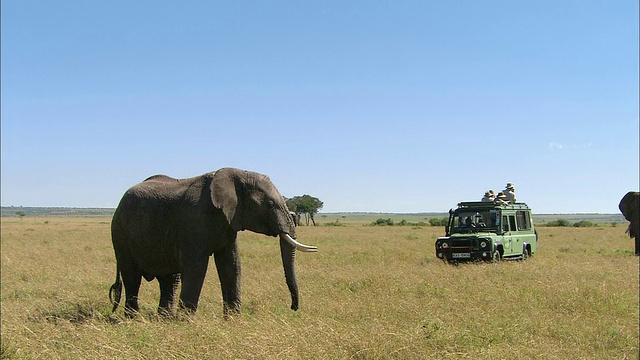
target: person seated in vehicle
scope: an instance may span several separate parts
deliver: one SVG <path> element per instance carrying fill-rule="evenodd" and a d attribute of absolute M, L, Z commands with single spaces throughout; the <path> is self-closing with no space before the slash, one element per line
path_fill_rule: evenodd
<path fill-rule="evenodd" d="M 490 190 L 486 191 L 482 199 L 481 198 L 481 202 L 492 202 L 495 200 L 495 196 L 493 192 L 493 190 Z"/>
<path fill-rule="evenodd" d="M 472 220 L 471 217 L 467 217 L 465 220 L 464 227 L 467 228 L 472 228 L 476 226 L 474 225 Z"/>
<path fill-rule="evenodd" d="M 495 200 L 496 203 L 503 205 L 509 204 L 509 200 L 508 202 L 507 197 L 504 193 L 505 192 L 499 192 Z"/>

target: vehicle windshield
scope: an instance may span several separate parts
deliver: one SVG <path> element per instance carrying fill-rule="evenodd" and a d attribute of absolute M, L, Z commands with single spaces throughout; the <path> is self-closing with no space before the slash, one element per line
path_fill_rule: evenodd
<path fill-rule="evenodd" d="M 494 209 L 490 210 L 475 211 L 466 209 L 464 210 L 458 211 L 454 214 L 451 225 L 451 233 L 484 231 L 498 231 L 500 224 L 499 225 L 500 220 L 499 211 Z"/>

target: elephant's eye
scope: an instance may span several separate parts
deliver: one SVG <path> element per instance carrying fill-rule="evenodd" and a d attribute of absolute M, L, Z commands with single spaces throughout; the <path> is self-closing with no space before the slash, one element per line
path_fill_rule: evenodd
<path fill-rule="evenodd" d="M 268 199 L 267 202 L 268 207 L 271 208 L 275 208 L 276 205 L 274 201 L 270 199 Z"/>

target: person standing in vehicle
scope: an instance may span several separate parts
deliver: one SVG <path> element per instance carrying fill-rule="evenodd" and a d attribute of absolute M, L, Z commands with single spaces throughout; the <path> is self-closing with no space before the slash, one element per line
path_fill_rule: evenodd
<path fill-rule="evenodd" d="M 514 183 L 508 182 L 504 191 L 502 192 L 505 194 L 506 198 L 505 200 L 512 204 L 516 202 L 515 188 L 513 184 Z"/>

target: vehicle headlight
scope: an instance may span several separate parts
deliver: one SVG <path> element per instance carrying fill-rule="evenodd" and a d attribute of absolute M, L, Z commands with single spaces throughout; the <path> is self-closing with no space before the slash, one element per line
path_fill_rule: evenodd
<path fill-rule="evenodd" d="M 441 247 L 443 248 L 447 248 L 449 247 L 448 243 L 444 242 L 442 244 L 441 242 Z"/>
<path fill-rule="evenodd" d="M 481 241 L 480 243 L 480 247 L 482 248 L 486 248 L 487 246 L 487 242 L 485 241 Z"/>

